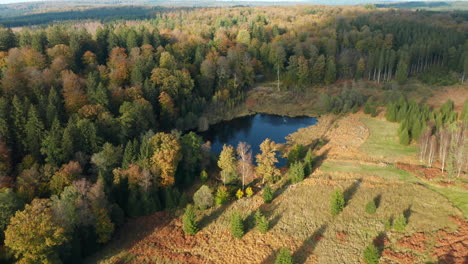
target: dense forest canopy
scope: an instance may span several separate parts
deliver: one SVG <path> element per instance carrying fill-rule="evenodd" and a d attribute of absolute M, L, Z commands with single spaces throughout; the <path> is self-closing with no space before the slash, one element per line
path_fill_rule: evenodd
<path fill-rule="evenodd" d="M 348 79 L 404 83 L 408 77 L 422 75 L 435 69 L 464 83 L 468 70 L 467 13 L 439 13 L 333 7 L 299 6 L 294 7 L 255 7 L 184 9 L 158 13 L 150 19 L 108 23 L 56 24 L 44 28 L 0 29 L 0 65 L 1 69 L 0 112 L 0 204 L 0 237 L 18 258 L 26 262 L 33 259 L 56 262 L 77 263 L 109 241 L 115 229 L 124 222 L 125 217 L 151 214 L 155 211 L 175 207 L 187 201 L 183 193 L 209 164 L 209 148 L 196 133 L 180 133 L 185 130 L 208 125 L 206 114 L 214 112 L 222 114 L 242 102 L 248 89 L 258 80 L 276 81 L 278 89 L 300 92 Z M 368 98 L 352 91 L 336 97 L 324 95 L 325 111 L 346 112 L 363 105 Z M 228 148 L 218 163 L 225 173 L 227 183 L 232 171 L 233 150 Z M 268 176 L 276 176 L 277 168 L 263 166 L 258 171 Z M 276 146 L 267 142 L 261 147 L 264 154 L 277 151 Z M 394 106 L 406 110 L 405 101 Z M 20 224 L 29 219 L 28 225 Z"/>

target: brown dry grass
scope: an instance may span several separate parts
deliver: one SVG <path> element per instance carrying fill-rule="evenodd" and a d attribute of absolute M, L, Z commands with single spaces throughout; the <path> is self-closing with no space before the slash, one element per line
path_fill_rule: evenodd
<path fill-rule="evenodd" d="M 342 117 L 330 115 L 320 117 L 317 125 L 302 129 L 288 137 L 288 146 L 299 143 L 308 146 L 318 139 L 328 142 L 314 154 L 325 158 L 320 168 L 299 184 L 282 186 L 278 184 L 274 186 L 278 193 L 272 204 L 263 204 L 260 193 L 225 206 L 197 212 L 202 229 L 195 237 L 187 236 L 182 232 L 180 216 L 160 215 L 164 220 L 153 216 L 145 219 L 156 222 L 147 226 L 134 219 L 121 230 L 122 239 L 112 243 L 106 252 L 90 260 L 90 263 L 273 263 L 278 250 L 283 247 L 290 248 L 296 263 L 363 263 L 362 251 L 379 236 L 384 242 L 385 250 L 380 263 L 421 263 L 468 258 L 466 230 L 467 221 L 463 219 L 463 213 L 450 202 L 466 192 L 460 191 L 453 197 L 440 195 L 426 185 L 424 181 L 415 177 L 412 170 L 402 170 L 392 164 L 403 160 L 414 166 L 416 159 L 407 159 L 415 150 L 400 148 L 389 130 L 397 128 L 380 117 L 371 119 L 360 112 Z M 284 101 L 286 97 L 274 94 L 269 87 L 254 90 L 248 100 L 249 109 L 242 112 L 268 112 L 290 115 L 301 113 L 311 114 L 309 106 L 312 97 L 293 98 L 291 102 Z M 234 239 L 229 231 L 230 217 L 234 211 L 239 211 L 246 221 L 248 231 L 242 239 Z M 347 201 L 344 211 L 336 217 L 330 215 L 330 195 L 337 187 L 345 190 Z M 252 227 L 253 214 L 260 208 L 270 221 L 272 227 L 267 234 L 261 234 Z M 408 212 L 409 223 L 404 232 L 385 229 L 384 222 L 403 213 Z M 380 202 L 376 214 L 368 215 L 364 209 L 369 200 L 379 198 Z M 134 225 L 139 225 L 145 232 L 134 232 Z M 385 141 L 379 141 L 383 132 L 387 132 Z M 389 150 L 381 151 L 382 146 L 394 146 Z M 273 108 L 282 104 L 288 104 L 280 110 Z M 455 216 L 458 222 L 450 221 L 451 216 Z M 450 188 L 445 188 L 443 192 L 449 192 Z M 118 244 L 129 240 L 133 242 Z M 136 234 L 137 238 L 129 239 Z"/>
<path fill-rule="evenodd" d="M 468 82 L 464 82 L 466 83 L 447 87 L 445 87 L 442 89 L 434 92 L 432 97 L 429 98 L 427 102 L 430 106 L 438 108 L 449 99 L 454 101 L 456 111 L 457 110 L 461 110 L 465 101 L 468 100 Z"/>

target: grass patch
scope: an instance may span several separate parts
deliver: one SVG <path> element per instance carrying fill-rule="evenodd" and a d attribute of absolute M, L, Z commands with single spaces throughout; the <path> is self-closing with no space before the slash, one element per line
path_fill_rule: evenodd
<path fill-rule="evenodd" d="M 367 175 L 372 176 L 379 176 L 386 179 L 392 180 L 396 180 L 412 182 L 417 182 L 418 180 L 415 176 L 403 170 L 396 168 L 392 165 L 385 166 L 381 166 L 368 164 L 362 164 L 354 162 L 342 161 L 325 161 L 320 168 L 323 172 L 334 172 L 351 173 Z"/>
<path fill-rule="evenodd" d="M 464 217 L 468 219 L 468 193 L 466 190 L 462 190 L 458 188 L 452 187 L 444 187 L 432 185 L 430 185 L 427 187 L 436 192 L 439 193 L 444 196 L 464 213 Z"/>
<path fill-rule="evenodd" d="M 366 141 L 359 149 L 370 156 L 384 158 L 393 159 L 408 156 L 416 153 L 417 151 L 416 146 L 404 146 L 400 144 L 398 140 L 397 133 L 399 125 L 397 123 L 393 123 L 381 120 L 370 118 L 361 118 L 361 122 L 363 122 L 368 128 L 370 133 L 369 137 Z"/>

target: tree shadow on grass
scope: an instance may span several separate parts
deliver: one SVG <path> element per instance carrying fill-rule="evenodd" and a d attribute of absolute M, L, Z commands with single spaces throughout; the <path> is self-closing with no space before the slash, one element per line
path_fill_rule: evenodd
<path fill-rule="evenodd" d="M 228 205 L 224 205 L 220 206 L 213 211 L 208 215 L 205 215 L 199 222 L 200 229 L 203 229 L 208 226 L 221 216 L 223 213 L 230 205 L 226 204 Z"/>
<path fill-rule="evenodd" d="M 344 191 L 345 205 L 345 206 L 348 205 L 349 202 L 357 191 L 361 184 L 362 180 L 361 178 L 357 180 L 350 186 Z"/>
<path fill-rule="evenodd" d="M 324 151 L 322 151 L 324 152 L 320 155 L 314 158 L 313 165 L 313 169 L 311 173 L 312 173 L 318 168 L 319 168 L 326 159 L 328 155 L 329 151 L 329 149 L 328 149 Z M 307 176 L 309 176 L 308 174 Z"/>
<path fill-rule="evenodd" d="M 378 195 L 374 198 L 374 202 L 376 206 L 376 208 L 379 208 L 381 201 L 382 195 L 380 194 Z"/>
<path fill-rule="evenodd" d="M 322 224 L 314 233 L 305 240 L 304 241 L 300 247 L 295 251 L 293 255 L 294 263 L 301 264 L 305 263 L 306 259 L 307 261 L 308 256 L 312 255 L 318 243 L 323 237 L 323 235 L 326 230 L 328 226 L 328 224 Z"/>
<path fill-rule="evenodd" d="M 409 223 L 409 218 L 411 217 L 412 213 L 412 205 L 409 205 L 409 207 L 403 211 L 403 214 L 406 219 L 407 223 Z"/>
<path fill-rule="evenodd" d="M 272 251 L 270 255 L 265 259 L 260 263 L 262 264 L 271 264 L 275 263 L 276 256 L 278 253 L 280 249 L 277 250 L 273 251 Z"/>

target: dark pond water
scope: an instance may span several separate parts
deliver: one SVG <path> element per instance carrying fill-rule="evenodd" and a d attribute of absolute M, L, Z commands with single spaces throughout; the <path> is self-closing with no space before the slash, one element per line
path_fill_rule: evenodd
<path fill-rule="evenodd" d="M 220 153 L 224 144 L 233 145 L 235 148 L 239 142 L 244 141 L 251 145 L 254 158 L 260 151 L 259 145 L 267 138 L 269 138 L 277 143 L 285 143 L 286 141 L 285 137 L 301 128 L 316 124 L 317 120 L 311 117 L 286 117 L 274 115 L 262 114 L 253 115 L 238 118 L 228 121 L 224 121 L 220 123 L 210 126 L 209 130 L 206 131 L 201 134 L 205 140 L 209 140 L 212 145 L 212 152 L 218 154 Z M 285 161 L 281 158 L 279 166 L 284 166 Z"/>

